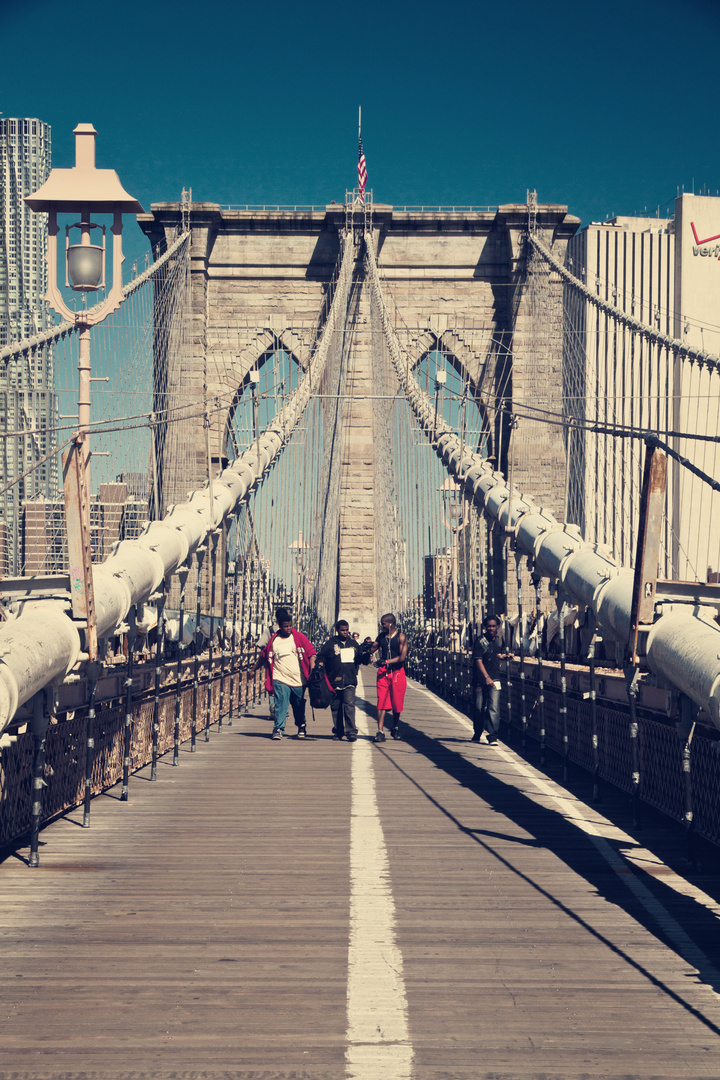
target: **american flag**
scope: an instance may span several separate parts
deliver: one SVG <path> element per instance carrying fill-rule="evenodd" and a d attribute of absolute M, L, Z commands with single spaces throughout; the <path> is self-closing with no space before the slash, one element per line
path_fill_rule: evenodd
<path fill-rule="evenodd" d="M 366 163 L 361 136 L 359 136 L 358 167 L 358 184 L 360 201 L 364 203 L 364 194 L 367 181 L 367 174 Z"/>

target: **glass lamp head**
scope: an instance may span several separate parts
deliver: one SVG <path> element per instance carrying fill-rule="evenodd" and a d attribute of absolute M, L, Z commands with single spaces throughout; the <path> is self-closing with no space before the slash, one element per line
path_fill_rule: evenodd
<path fill-rule="evenodd" d="M 71 287 L 74 291 L 92 292 L 104 287 L 105 283 L 105 227 L 93 223 L 88 216 L 83 216 L 83 220 L 70 226 L 66 226 L 66 285 Z M 94 245 L 90 243 L 91 230 L 101 229 L 102 237 L 102 245 Z M 79 229 L 81 234 L 81 244 L 71 245 L 69 241 L 71 229 Z"/>
<path fill-rule="evenodd" d="M 85 292 L 97 291 L 104 285 L 104 247 L 95 245 L 74 245 L 67 248 L 67 271 L 69 282 L 73 290 Z"/>

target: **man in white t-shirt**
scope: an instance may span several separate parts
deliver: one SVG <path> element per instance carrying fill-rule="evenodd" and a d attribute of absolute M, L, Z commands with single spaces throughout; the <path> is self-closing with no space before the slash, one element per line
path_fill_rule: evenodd
<path fill-rule="evenodd" d="M 275 699 L 275 717 L 272 738 L 278 740 L 283 738 L 288 709 L 292 707 L 298 738 L 305 738 L 306 734 L 304 693 L 308 678 L 315 664 L 316 652 L 311 642 L 292 626 L 292 617 L 287 609 L 281 608 L 275 613 L 279 629 L 261 652 L 254 670 L 264 665 L 267 671 L 265 688 Z"/>

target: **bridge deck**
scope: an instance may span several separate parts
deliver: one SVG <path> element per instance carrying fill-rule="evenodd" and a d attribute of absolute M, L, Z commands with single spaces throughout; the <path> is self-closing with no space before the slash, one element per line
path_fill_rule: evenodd
<path fill-rule="evenodd" d="M 408 740 L 377 747 L 362 738 L 354 746 L 331 741 L 329 713 L 319 714 L 307 741 L 272 742 L 264 708 L 201 743 L 192 759 L 185 746 L 180 769 L 163 759 L 156 784 L 143 772 L 132 778 L 130 802 L 119 802 L 119 788 L 94 801 L 91 830 L 80 829 L 81 813 L 72 813 L 43 832 L 40 870 L 29 871 L 20 854 L 2 864 L 1 1077 L 100 1080 L 231 1077 L 382 1080 L 644 1078 L 717 1077 L 720 1040 L 718 907 L 713 900 L 508 749 L 471 744 L 461 718 L 415 685 L 407 699 Z"/>

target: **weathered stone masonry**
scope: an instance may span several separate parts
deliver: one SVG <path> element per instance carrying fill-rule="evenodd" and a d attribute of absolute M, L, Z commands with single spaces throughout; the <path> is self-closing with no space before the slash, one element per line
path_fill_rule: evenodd
<path fill-rule="evenodd" d="M 379 266 L 388 307 L 396 309 L 412 340 L 404 342 L 415 362 L 440 340 L 485 396 L 501 395 L 509 412 L 526 404 L 550 404 L 556 412 L 561 395 L 561 283 L 552 281 L 541 334 L 529 308 L 523 238 L 529 223 L 525 205 L 508 205 L 486 212 L 407 212 L 376 205 L 372 210 Z M 214 203 L 191 206 L 192 355 L 184 358 L 185 381 L 200 398 L 235 394 L 250 369 L 278 337 L 303 364 L 321 328 L 325 297 L 339 253 L 339 234 L 345 226 L 345 206 L 332 204 L 323 212 L 223 210 Z M 349 402 L 343 456 L 338 611 L 358 625 L 374 624 L 374 510 L 372 494 L 372 426 L 369 402 Z M 511 460 L 515 487 L 530 494 L 556 514 L 563 514 L 565 459 L 561 428 L 523 417 L 513 444 L 509 444 L 508 414 L 497 411 L 492 439 L 499 468 L 507 471 Z M 369 319 L 369 292 L 360 281 L 348 385 L 349 394 L 367 394 L 372 384 L 372 359 L 369 334 L 361 332 Z M 164 500 L 167 504 L 207 478 L 208 466 L 202 419 L 185 436 L 194 442 L 193 475 L 173 476 L 172 461 L 163 462 Z M 567 241 L 580 223 L 561 205 L 544 205 L 537 208 L 537 229 L 542 240 L 562 259 Z M 161 203 L 138 220 L 153 243 L 174 237 L 182 216 L 179 203 Z M 228 416 L 213 426 L 211 448 L 214 468 L 224 464 Z"/>

